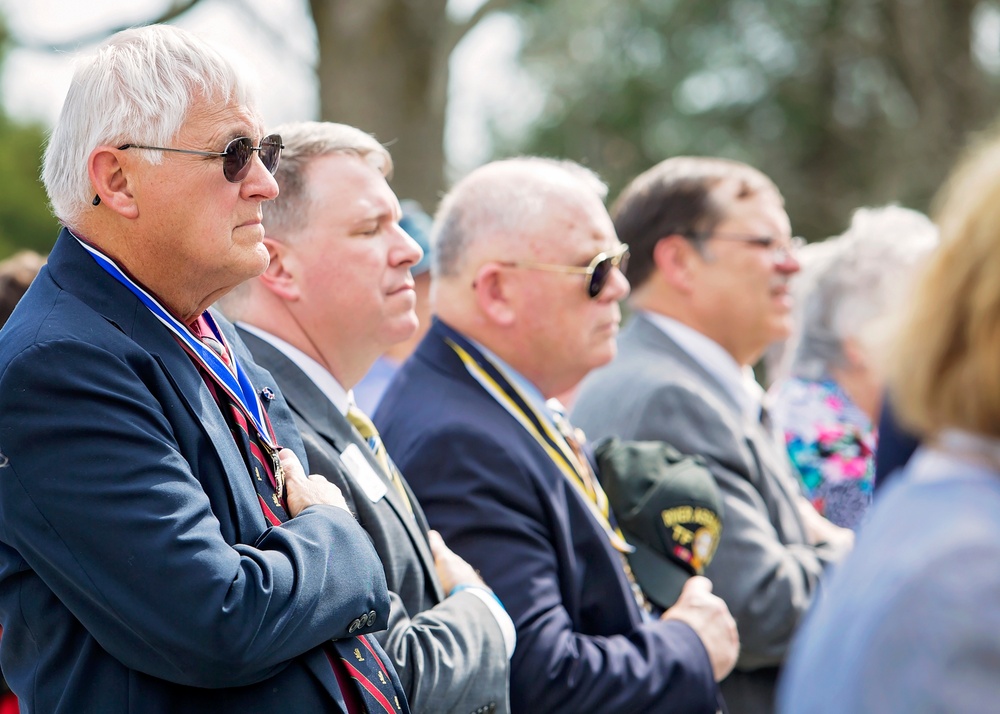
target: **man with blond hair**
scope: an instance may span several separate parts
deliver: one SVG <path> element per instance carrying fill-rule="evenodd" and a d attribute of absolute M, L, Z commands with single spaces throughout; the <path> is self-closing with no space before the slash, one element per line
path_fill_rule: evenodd
<path fill-rule="evenodd" d="M 417 326 L 412 268 L 422 258 L 419 246 L 400 228 L 401 207 L 386 180 L 393 168 L 389 152 L 370 135 L 347 125 L 322 122 L 302 122 L 278 127 L 285 147 L 276 176 L 281 195 L 264 209 L 265 243 L 271 259 L 267 271 L 227 296 L 222 306 L 234 320 L 257 362 L 271 372 L 288 401 L 303 436 L 310 465 L 342 489 L 350 507 L 370 535 L 385 566 L 392 605 L 388 628 L 380 638 L 399 672 L 413 711 L 431 713 L 508 712 L 508 661 L 514 645 L 513 624 L 483 580 L 429 528 L 418 501 L 379 440 L 368 417 L 354 404 L 351 390 L 385 349 L 411 336 Z"/>

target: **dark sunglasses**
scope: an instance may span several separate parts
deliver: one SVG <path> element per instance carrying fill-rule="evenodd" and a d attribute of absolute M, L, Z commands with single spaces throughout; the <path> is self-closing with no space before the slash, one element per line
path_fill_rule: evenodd
<path fill-rule="evenodd" d="M 239 137 L 229 142 L 223 152 L 215 152 L 159 147 L 134 144 L 125 144 L 117 148 L 124 150 L 132 148 L 154 150 L 223 158 L 223 174 L 229 182 L 238 183 L 244 180 L 249 172 L 250 163 L 254 152 L 258 152 L 261 160 L 267 170 L 273 175 L 278 165 L 281 151 L 283 147 L 280 135 L 273 134 L 264 137 L 258 146 L 254 146 L 251 139 L 247 137 Z"/>
<path fill-rule="evenodd" d="M 118 147 L 119 150 L 126 150 L 131 148 L 153 150 L 223 158 L 223 172 L 226 180 L 232 183 L 238 183 L 244 180 L 249 172 L 251 162 L 254 152 L 257 152 L 265 168 L 273 175 L 277 168 L 283 146 L 280 135 L 272 134 L 262 138 L 258 146 L 254 146 L 251 139 L 247 137 L 239 137 L 229 142 L 223 152 L 216 152 L 160 147 L 127 143 Z M 96 207 L 100 202 L 100 197 L 96 195 L 92 203 Z"/>
<path fill-rule="evenodd" d="M 590 298 L 595 298 L 600 294 L 607 282 L 613 268 L 617 268 L 623 273 L 627 270 L 629 251 L 627 244 L 620 244 L 613 252 L 601 252 L 593 258 L 587 267 L 559 265 L 528 261 L 506 262 L 501 264 L 511 267 L 530 269 L 573 274 L 580 274 L 589 276 L 587 291 Z"/>

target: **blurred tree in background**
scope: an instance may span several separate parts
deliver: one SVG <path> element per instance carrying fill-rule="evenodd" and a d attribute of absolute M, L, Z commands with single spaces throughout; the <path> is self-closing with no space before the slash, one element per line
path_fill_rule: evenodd
<path fill-rule="evenodd" d="M 500 10 L 518 18 L 523 32 L 523 63 L 541 89 L 543 107 L 528 131 L 495 128 L 495 155 L 526 152 L 568 157 L 590 165 L 610 182 L 613 196 L 635 175 L 667 156 L 682 154 L 718 155 L 748 161 L 773 177 L 785 194 L 795 230 L 813 240 L 843 230 L 854 207 L 897 201 L 923 211 L 969 135 L 991 123 L 1000 94 L 1000 8 L 994 0 L 722 0 L 493 0 L 465 3 L 461 13 L 450 10 L 448 0 L 307 0 L 317 33 L 321 118 L 357 125 L 389 144 L 397 166 L 393 186 L 399 195 L 417 199 L 431 211 L 446 186 L 444 139 L 450 55 L 460 40 L 487 15 Z M 55 232 L 37 177 L 43 131 L 16 126 L 0 114 L 0 182 L 0 256 L 16 245 L 47 249 Z M 165 0 L 163 13 L 149 22 L 174 21 L 205 0 Z M 278 27 L 283 20 L 241 5 L 240 11 L 258 25 Z M 122 28 L 108 28 L 97 35 L 77 38 L 50 50 L 78 49 Z M 511 106 L 525 105 L 526 97 L 510 96 Z M 0 28 L 0 53 L 8 41 Z"/>
<path fill-rule="evenodd" d="M 29 248 L 44 255 L 48 253 L 54 243 L 59 227 L 49 208 L 46 195 L 39 177 L 41 161 L 45 139 L 45 132 L 39 125 L 24 125 L 15 123 L 0 114 L 0 214 L 0 258 L 6 257 L 22 248 Z"/>
<path fill-rule="evenodd" d="M 56 237 L 58 226 L 48 207 L 46 195 L 39 178 L 41 161 L 46 133 L 41 126 L 33 124 L 21 124 L 14 122 L 0 108 L 0 209 L 0 258 L 6 257 L 22 248 L 30 248 L 44 255 L 48 253 Z M 0 64 L 9 47 L 10 35 L 0 20 Z"/>
<path fill-rule="evenodd" d="M 516 4 L 520 0 L 485 0 L 463 14 L 448 12 L 448 0 L 308 0 L 307 8 L 315 24 L 318 47 L 317 77 L 319 81 L 320 119 L 351 124 L 371 133 L 391 147 L 395 166 L 392 184 L 401 197 L 414 198 L 432 210 L 446 186 L 444 138 L 450 56 L 455 47 L 483 18 L 493 12 Z M 76 52 L 134 24 L 172 23 L 213 0 L 164 0 L 162 12 L 139 23 L 129 22 L 47 45 L 37 41 L 21 45 L 61 52 Z M 279 27 L 283 17 L 264 13 L 245 3 L 233 3 L 246 20 L 257 25 Z"/>
<path fill-rule="evenodd" d="M 587 163 L 609 181 L 613 198 L 629 179 L 667 156 L 683 154 L 716 155 L 746 161 L 768 173 L 784 192 L 795 230 L 813 240 L 844 230 L 853 208 L 895 201 L 924 211 L 970 133 L 985 128 L 994 118 L 1000 93 L 1000 11 L 994 3 L 963 0 L 771 0 L 765 4 L 754 0 L 547 0 L 523 3 L 520 13 L 525 27 L 524 62 L 546 91 L 546 107 L 526 137 L 500 136 L 505 153 L 526 152 L 568 157 Z"/>
<path fill-rule="evenodd" d="M 415 199 L 432 211 L 446 185 L 444 139 L 450 56 L 458 43 L 484 17 L 495 10 L 516 4 L 517 0 L 486 0 L 465 18 L 447 11 L 448 0 L 310 0 L 310 9 L 316 25 L 319 47 L 320 118 L 350 124 L 374 134 L 380 141 L 389 142 L 394 164 L 393 188 L 399 196 Z"/>

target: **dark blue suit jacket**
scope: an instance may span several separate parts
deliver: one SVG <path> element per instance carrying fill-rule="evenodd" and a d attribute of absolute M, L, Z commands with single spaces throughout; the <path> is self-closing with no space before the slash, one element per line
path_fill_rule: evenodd
<path fill-rule="evenodd" d="M 878 427 L 879 441 L 875 456 L 875 491 L 879 493 L 890 477 L 904 467 L 919 446 L 919 439 L 899 424 L 888 395 L 884 400 Z"/>
<path fill-rule="evenodd" d="M 330 506 L 313 506 L 279 528 L 268 528 L 244 461 L 214 400 L 189 357 L 146 308 L 108 274 L 64 231 L 40 274 L 0 335 L 0 449 L 9 461 L 0 471 L 0 617 L 4 629 L 0 662 L 25 711 L 113 713 L 343 711 L 342 698 L 321 642 L 347 636 L 350 623 L 361 614 L 376 610 L 375 630 L 386 627 L 389 601 L 382 567 L 365 533 L 347 512 Z M 306 460 L 288 409 L 279 395 L 268 409 L 279 440 Z M 254 367 L 243 345 L 230 339 L 256 387 L 275 386 L 267 373 Z"/>
<path fill-rule="evenodd" d="M 620 557 L 575 490 L 526 430 L 475 381 L 442 337 L 446 328 L 437 320 L 415 353 L 398 372 L 374 417 L 386 444 L 424 508 L 431 526 L 440 530 L 449 546 L 474 566 L 502 600 L 517 628 L 518 641 L 512 661 L 511 688 L 512 712 L 626 712 L 669 711 L 676 714 L 717 711 L 717 690 L 707 653 L 693 629 L 679 622 L 644 622 L 623 572 Z"/>

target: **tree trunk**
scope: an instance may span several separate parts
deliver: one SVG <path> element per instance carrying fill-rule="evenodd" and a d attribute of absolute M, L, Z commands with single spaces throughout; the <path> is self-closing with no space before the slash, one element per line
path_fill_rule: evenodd
<path fill-rule="evenodd" d="M 320 44 L 319 74 L 321 119 L 349 124 L 373 134 L 392 152 L 395 168 L 392 185 L 399 198 L 417 199 L 427 211 L 432 213 L 445 186 L 444 128 L 448 75 L 448 58 L 452 47 L 453 29 L 445 14 L 446 0 L 309 0 Z"/>

